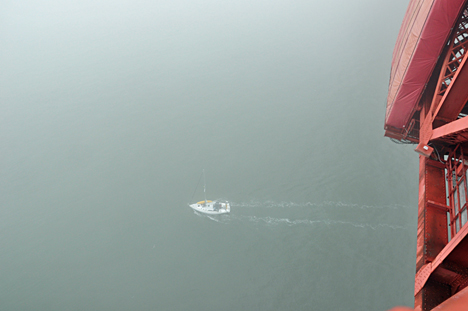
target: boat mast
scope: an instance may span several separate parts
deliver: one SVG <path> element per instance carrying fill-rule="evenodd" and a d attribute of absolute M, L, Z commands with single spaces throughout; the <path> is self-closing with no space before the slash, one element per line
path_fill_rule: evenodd
<path fill-rule="evenodd" d="M 207 203 L 206 194 L 206 181 L 205 174 L 205 170 L 203 169 L 204 185 L 204 200 L 205 198 L 204 205 L 208 204 Z"/>

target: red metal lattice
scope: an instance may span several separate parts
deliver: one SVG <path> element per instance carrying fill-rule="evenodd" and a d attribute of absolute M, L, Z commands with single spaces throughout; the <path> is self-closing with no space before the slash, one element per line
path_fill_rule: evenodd
<path fill-rule="evenodd" d="M 468 8 L 465 8 L 458 22 L 457 30 L 454 32 L 453 36 L 450 41 L 451 43 L 450 51 L 447 55 L 443 66 L 444 70 L 441 71 L 440 83 L 438 88 L 437 95 L 443 96 L 445 92 L 450 84 L 465 55 L 468 48 Z"/>
<path fill-rule="evenodd" d="M 464 156 L 462 148 L 461 149 L 459 144 L 449 155 L 447 161 L 447 167 L 446 172 L 447 176 L 449 204 L 450 206 L 449 210 L 450 216 L 450 231 L 452 238 L 458 232 L 467 221 L 468 192 L 467 189 L 467 167 L 468 161 Z"/>

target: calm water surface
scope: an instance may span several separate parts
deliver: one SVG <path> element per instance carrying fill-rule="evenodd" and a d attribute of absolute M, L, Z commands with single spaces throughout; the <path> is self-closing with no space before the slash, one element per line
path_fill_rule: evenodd
<path fill-rule="evenodd" d="M 385 310 L 396 305 L 412 305 L 415 252 L 418 158 L 410 146 L 399 146 L 382 136 L 391 54 L 408 1 L 329 1 L 325 3 L 305 1 L 105 1 L 7 2 L 0 13 L 0 139 L 0 266 L 0 310 Z M 224 198 L 232 202 L 232 214 L 214 217 L 194 213 L 186 204 L 203 199 L 202 188 L 196 185 L 205 168 L 208 198 Z"/>

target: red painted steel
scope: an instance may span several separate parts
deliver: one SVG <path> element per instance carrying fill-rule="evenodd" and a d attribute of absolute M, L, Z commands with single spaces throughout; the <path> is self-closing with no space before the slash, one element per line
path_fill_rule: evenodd
<path fill-rule="evenodd" d="M 465 157 L 465 151 L 463 145 L 456 145 L 451 148 L 451 152 L 443 159 L 433 160 L 420 155 L 420 178 L 416 266 L 417 272 L 415 278 L 415 310 L 432 310 L 443 302 L 453 299 L 454 295 L 468 286 L 468 226 L 464 226 L 467 221 L 468 192 L 467 183 L 467 167 L 468 161 Z"/>
<path fill-rule="evenodd" d="M 433 129 L 452 121 L 456 120 L 462 111 L 468 97 L 468 89 L 465 87 L 468 80 L 468 73 L 464 66 L 468 53 L 464 53 L 468 47 L 468 32 L 467 28 L 468 16 L 468 11 L 465 7 L 457 20 L 457 24 L 448 41 L 444 53 L 443 62 L 437 67 L 440 72 L 435 72 L 431 80 L 437 82 L 430 85 L 429 93 L 434 92 L 431 99 L 427 95 L 418 106 L 420 110 L 419 117 L 420 121 L 419 136 L 419 144 L 415 151 L 423 155 L 428 156 L 432 153 L 432 149 L 428 151 L 428 144 L 433 134 Z M 413 113 L 413 118 L 410 124 L 414 122 L 415 115 Z M 436 81 L 434 75 L 439 75 Z"/>
<path fill-rule="evenodd" d="M 440 127 L 433 130 L 431 138 L 433 141 L 444 142 L 453 145 L 460 143 L 468 142 L 468 118 L 462 118 L 457 120 Z"/>
<path fill-rule="evenodd" d="M 427 265 L 435 259 L 448 242 L 447 227 L 447 212 L 438 207 L 438 205 L 445 205 L 446 200 L 445 177 L 445 165 L 437 161 L 432 160 L 420 155 L 419 190 L 418 217 L 417 244 L 416 265 L 417 273 L 422 274 L 427 271 Z M 429 275 L 426 281 L 418 283 L 418 278 L 416 278 L 415 287 L 420 285 L 419 291 L 415 293 L 415 307 L 419 307 L 423 310 L 429 310 L 436 306 L 448 298 L 448 292 L 441 286 L 435 282 L 428 281 L 430 277 Z M 436 202 L 434 204 L 428 202 Z"/>
<path fill-rule="evenodd" d="M 431 310 L 436 311 L 468 311 L 468 288 L 465 289 L 454 295 L 452 298 L 445 301 L 438 306 Z M 388 311 L 417 311 L 422 310 L 417 308 L 414 309 L 406 307 L 396 307 Z"/>
<path fill-rule="evenodd" d="M 408 126 L 412 115 L 435 67 L 440 54 L 444 48 L 452 29 L 466 0 L 412 0 L 407 11 L 398 37 L 393 56 L 388 98 L 385 126 L 402 130 Z"/>
<path fill-rule="evenodd" d="M 420 154 L 418 215 L 415 288 L 415 310 L 426 311 L 430 310 L 449 311 L 468 310 L 468 216 L 468 63 L 468 0 L 412 0 L 410 4 L 401 29 L 394 52 L 385 123 L 386 136 L 418 144 L 415 150 Z"/>
<path fill-rule="evenodd" d="M 446 201 L 445 176 L 445 165 L 437 161 L 431 160 L 420 155 L 420 171 L 419 176 L 420 180 L 419 197 L 418 227 L 417 252 L 417 267 L 418 271 L 425 263 L 432 261 L 448 242 L 447 231 L 447 216 L 445 211 L 441 211 L 437 208 L 433 208 L 427 201 L 435 202 L 444 206 Z"/>
<path fill-rule="evenodd" d="M 465 104 L 468 100 L 468 88 L 466 87 L 468 84 L 468 65 L 465 65 L 467 59 L 468 53 L 466 53 L 464 58 L 453 78 L 453 83 L 449 84 L 450 91 L 444 94 L 438 107 L 438 111 L 434 112 L 435 119 L 444 124 L 456 120 L 459 115 L 462 111 Z"/>
<path fill-rule="evenodd" d="M 435 108 L 431 113 L 443 122 L 450 122 L 456 120 L 468 98 L 468 88 L 466 88 L 466 84 L 468 77 L 468 70 L 466 70 L 465 65 L 468 54 L 466 51 L 468 47 L 468 10 L 464 10 L 459 19 L 449 41 L 450 45 L 449 51 L 447 52 L 440 72 L 439 81 L 437 85 L 436 95 L 433 97 L 433 101 L 438 102 L 443 101 L 438 105 L 431 105 Z"/>
<path fill-rule="evenodd" d="M 429 279 L 431 277 L 438 282 L 448 285 L 454 284 L 459 287 L 463 288 L 468 284 L 461 284 L 468 281 L 468 274 L 459 268 L 465 264 L 464 260 L 468 260 L 465 256 L 466 252 L 463 246 L 466 242 L 462 241 L 467 241 L 468 227 L 464 226 L 458 233 L 455 238 L 450 241 L 447 245 L 438 255 L 433 261 L 426 264 L 417 272 L 415 279 L 415 295 L 419 294 Z"/>
<path fill-rule="evenodd" d="M 464 311 L 468 310 L 468 288 L 466 288 L 466 289 L 456 294 L 450 299 L 446 301 L 434 309 L 432 310 L 435 311 Z"/>
<path fill-rule="evenodd" d="M 466 160 L 462 148 L 458 144 L 449 155 L 447 162 L 447 180 L 449 189 L 448 194 L 451 208 L 450 209 L 450 216 L 451 236 L 455 236 L 466 221 L 467 213 L 467 204 L 468 200 L 467 185 L 467 178 L 466 174 L 468 161 Z"/>

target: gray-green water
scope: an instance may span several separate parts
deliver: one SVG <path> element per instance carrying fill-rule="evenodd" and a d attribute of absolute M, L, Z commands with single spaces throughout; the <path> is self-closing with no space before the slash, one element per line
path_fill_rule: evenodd
<path fill-rule="evenodd" d="M 237 1 L 184 0 L 166 1 L 5 1 L 0 16 L 0 310 L 385 310 L 395 305 L 412 305 L 414 271 L 418 172 L 417 156 L 410 146 L 396 145 L 383 136 L 385 102 L 393 47 L 408 1 Z M 209 218 L 195 213 L 188 207 L 203 168 L 206 172 L 208 197 L 232 200 L 232 214 Z M 192 200 L 204 199 L 199 186 Z"/>

